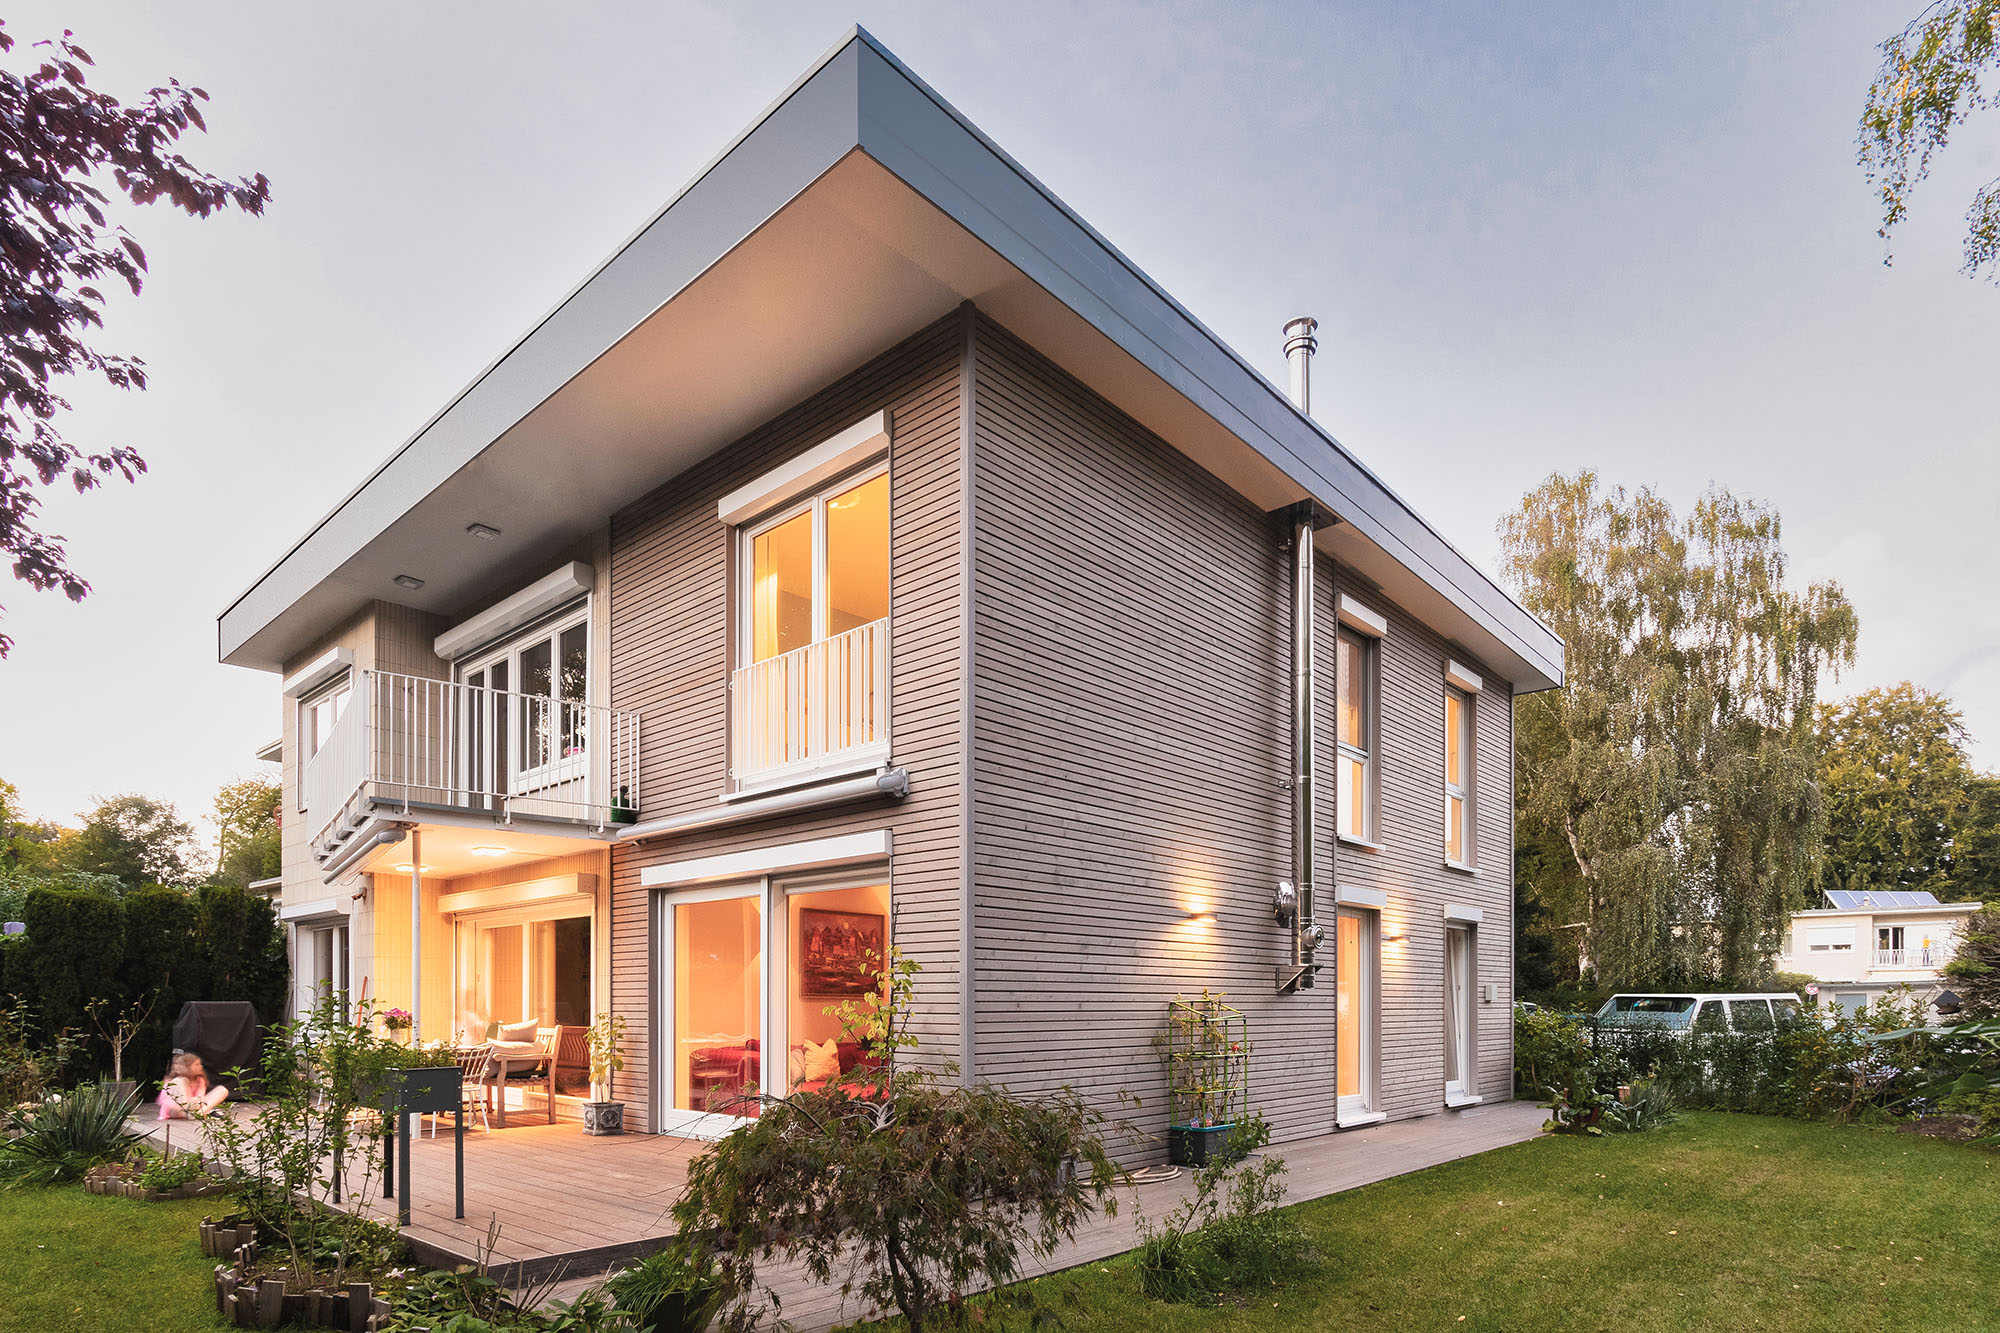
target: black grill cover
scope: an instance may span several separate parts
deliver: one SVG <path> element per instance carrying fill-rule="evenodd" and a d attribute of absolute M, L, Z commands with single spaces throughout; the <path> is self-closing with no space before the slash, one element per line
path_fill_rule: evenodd
<path fill-rule="evenodd" d="M 184 1004 L 173 1028 L 173 1041 L 176 1049 L 190 1051 L 199 1056 L 209 1077 L 235 1089 L 239 1080 L 225 1076 L 239 1067 L 248 1074 L 255 1074 L 260 1044 L 258 1020 L 253 1006 L 249 1002 L 191 1001 Z"/>

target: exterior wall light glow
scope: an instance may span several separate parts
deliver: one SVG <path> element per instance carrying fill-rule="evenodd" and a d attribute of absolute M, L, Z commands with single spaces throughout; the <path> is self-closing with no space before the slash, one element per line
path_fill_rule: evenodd
<path fill-rule="evenodd" d="M 1187 914 L 1184 920 L 1191 924 L 1214 924 L 1217 920 L 1216 914 L 1212 911 L 1194 911 Z"/>
<path fill-rule="evenodd" d="M 398 574 L 392 579 L 395 584 L 406 589 L 417 590 L 424 586 L 424 580 L 408 574 Z"/>
<path fill-rule="evenodd" d="M 1407 933 L 1402 927 L 1396 927 L 1385 932 L 1382 936 L 1382 940 L 1386 943 L 1402 943 L 1407 937 Z"/>
<path fill-rule="evenodd" d="M 500 534 L 500 530 L 484 523 L 475 522 L 468 525 L 465 530 L 468 535 L 488 541 L 496 539 Z"/>

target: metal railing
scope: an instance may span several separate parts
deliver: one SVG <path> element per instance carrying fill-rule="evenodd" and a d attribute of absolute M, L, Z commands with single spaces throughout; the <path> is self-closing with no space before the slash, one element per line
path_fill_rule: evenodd
<path fill-rule="evenodd" d="M 739 781 L 764 779 L 792 770 L 810 769 L 888 744 L 889 673 L 889 624 L 885 618 L 733 671 L 732 676 L 732 776 Z"/>
<path fill-rule="evenodd" d="M 346 708 L 317 753 L 306 760 L 301 781 L 309 839 L 316 854 L 325 857 L 374 806 L 430 807 L 601 824 L 637 814 L 639 792 L 638 715 L 580 702 L 497 690 L 437 679 L 363 669 Z"/>
<path fill-rule="evenodd" d="M 1883 949 L 1879 948 L 1874 950 L 1872 966 L 1878 968 L 1906 968 L 1929 969 L 1940 968 L 1952 959 L 1954 951 L 1951 947 L 1934 945 L 1926 947 Z"/>

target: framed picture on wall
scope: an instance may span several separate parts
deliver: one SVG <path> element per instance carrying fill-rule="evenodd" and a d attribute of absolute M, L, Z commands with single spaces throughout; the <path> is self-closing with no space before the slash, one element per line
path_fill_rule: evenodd
<path fill-rule="evenodd" d="M 802 995 L 808 998 L 857 998 L 879 991 L 881 984 L 881 964 L 886 955 L 886 918 L 880 914 L 802 908 L 800 915 L 799 957 L 797 963 Z"/>

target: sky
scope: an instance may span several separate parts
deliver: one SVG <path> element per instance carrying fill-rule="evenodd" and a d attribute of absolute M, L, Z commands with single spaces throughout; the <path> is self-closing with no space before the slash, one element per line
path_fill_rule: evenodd
<path fill-rule="evenodd" d="M 1300 313 L 1321 321 L 1313 400 L 1318 419 L 1476 563 L 1497 568 L 1496 521 L 1550 472 L 1593 468 L 1610 484 L 1655 486 L 1681 511 L 1714 484 L 1779 511 L 1793 583 L 1838 581 L 1860 615 L 1859 662 L 1828 688 L 1832 697 L 1909 679 L 1959 703 L 1981 768 L 2000 768 L 2000 639 L 1987 572 L 2000 497 L 1995 404 L 2000 288 L 1959 274 L 1962 212 L 1980 184 L 2000 174 L 2000 109 L 1961 131 L 1922 188 L 1886 267 L 1873 196 L 1855 161 L 1855 127 L 1881 42 L 1920 4 L 1011 4 L 421 4 L 14 4 L 6 28 L 22 45 L 70 26 L 98 62 L 91 84 L 128 100 L 170 77 L 207 89 L 209 131 L 183 147 L 205 169 L 272 179 L 269 213 L 193 221 L 159 208 L 129 213 L 152 266 L 142 297 L 114 299 L 100 343 L 149 363 L 145 394 L 73 385 L 72 441 L 138 446 L 151 472 L 82 497 L 52 492 L 42 518 L 96 590 L 80 605 L 0 579 L 13 655 L 0 663 L 0 770 L 31 815 L 72 821 L 99 796 L 143 791 L 199 816 L 280 729 L 277 678 L 216 663 L 215 618 L 236 595 L 651 215 L 858 21 L 1257 367 L 1282 384 L 1281 324 Z"/>

